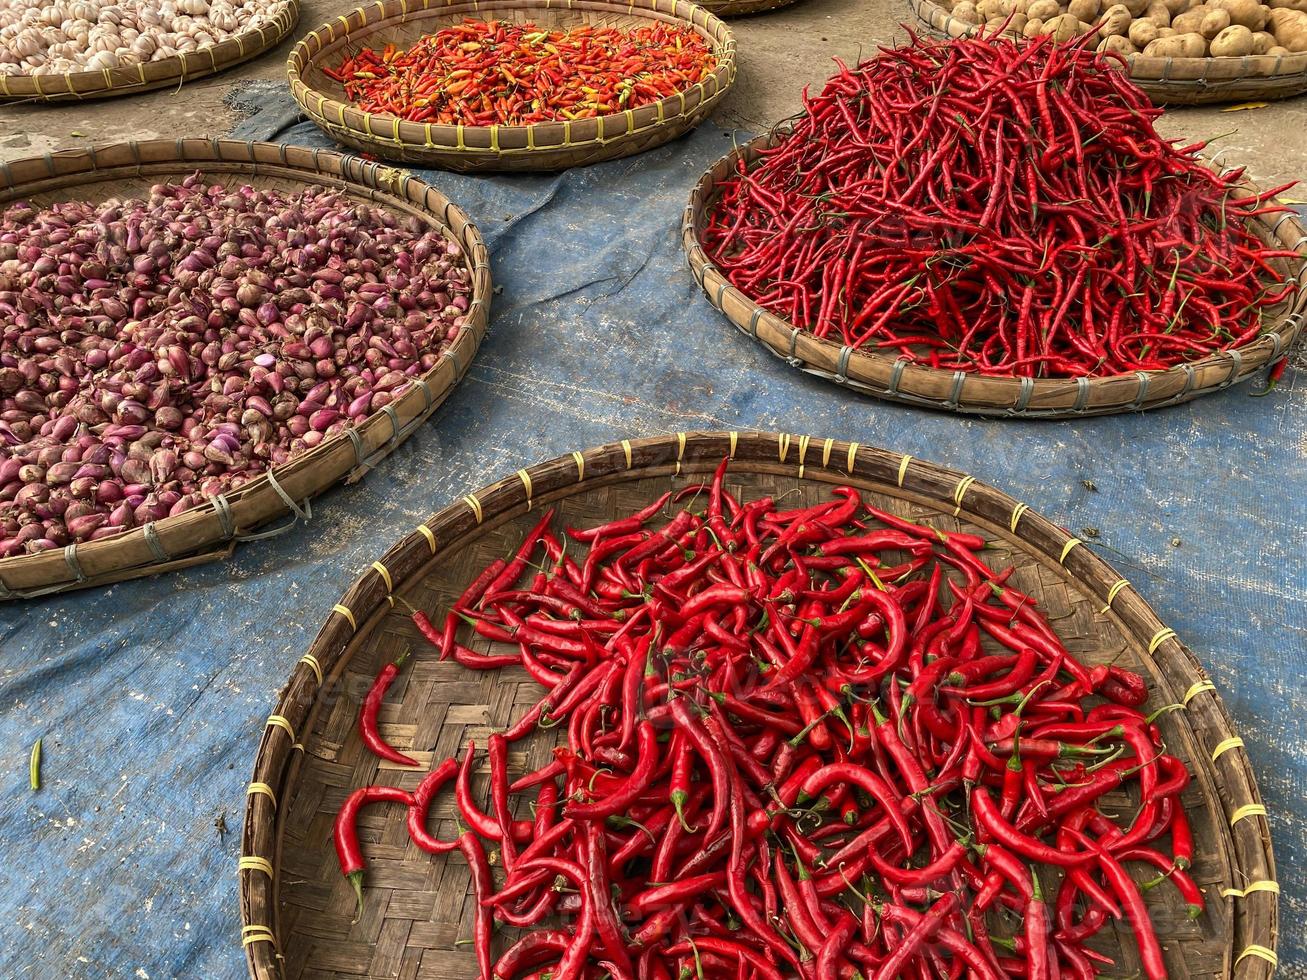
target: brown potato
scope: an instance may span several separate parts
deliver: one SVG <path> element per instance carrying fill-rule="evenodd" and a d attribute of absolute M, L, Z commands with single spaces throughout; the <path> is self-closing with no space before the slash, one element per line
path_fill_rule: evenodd
<path fill-rule="evenodd" d="M 1070 0 L 1067 9 L 1068 13 L 1082 23 L 1091 25 L 1097 21 L 1101 8 L 1100 0 Z"/>
<path fill-rule="evenodd" d="M 1206 5 L 1200 4 L 1173 16 L 1170 25 L 1179 33 L 1198 32 L 1204 18 L 1210 9 Z"/>
<path fill-rule="evenodd" d="M 1226 12 L 1229 16 L 1232 25 L 1241 25 L 1252 31 L 1257 31 L 1262 29 L 1266 22 L 1268 10 L 1259 0 L 1212 0 L 1209 6 Z"/>
<path fill-rule="evenodd" d="M 1210 53 L 1212 57 L 1241 57 L 1253 53 L 1253 43 L 1252 32 L 1246 27 L 1242 25 L 1231 25 L 1219 33 L 1210 43 Z"/>
<path fill-rule="evenodd" d="M 1149 20 L 1141 19 L 1131 22 L 1128 32 L 1128 36 L 1131 43 L 1140 49 L 1144 49 L 1158 37 L 1158 26 Z"/>
<path fill-rule="evenodd" d="M 1171 13 L 1169 9 L 1162 0 L 1152 0 L 1145 12 L 1143 16 L 1154 23 L 1159 27 L 1170 26 L 1171 20 Z"/>
<path fill-rule="evenodd" d="M 1230 15 L 1226 11 L 1218 9 L 1210 9 L 1200 23 L 1198 32 L 1210 41 L 1231 25 Z"/>
<path fill-rule="evenodd" d="M 1111 35 L 1104 38 L 1098 46 L 1097 51 L 1104 53 L 1115 53 L 1124 56 L 1137 53 L 1138 49 L 1133 45 L 1127 37 L 1119 35 Z"/>
<path fill-rule="evenodd" d="M 1262 31 L 1252 33 L 1253 54 L 1266 54 L 1270 49 L 1276 45 L 1275 35 Z"/>

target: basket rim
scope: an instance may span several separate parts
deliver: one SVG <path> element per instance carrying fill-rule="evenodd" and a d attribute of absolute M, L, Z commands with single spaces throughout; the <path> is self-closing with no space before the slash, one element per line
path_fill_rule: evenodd
<path fill-rule="evenodd" d="M 1213 86 L 1255 85 L 1259 82 L 1299 81 L 1303 88 L 1299 90 L 1288 89 L 1277 96 L 1287 97 L 1307 88 L 1307 52 L 1297 52 L 1286 55 L 1250 55 L 1235 57 L 1166 58 L 1133 53 L 1125 55 L 1130 77 L 1137 82 L 1147 82 L 1150 91 L 1172 86 L 1178 89 L 1207 89 Z M 949 10 L 933 0 L 907 0 L 919 20 L 934 30 L 956 37 L 978 33 L 987 25 L 974 25 L 953 16 Z M 1238 63 L 1243 71 L 1209 76 L 1208 71 L 1219 66 L 1230 68 Z M 1185 77 L 1171 77 L 1178 66 L 1183 66 Z M 1190 74 L 1196 65 L 1203 69 L 1196 75 Z M 1252 75 L 1252 68 L 1269 69 Z"/>
<path fill-rule="evenodd" d="M 63 151 L 0 164 L 0 207 L 24 196 L 149 175 L 184 174 L 197 169 L 214 176 L 273 177 L 303 184 L 327 184 L 394 212 L 416 215 L 462 247 L 471 276 L 472 293 L 463 326 L 445 353 L 390 406 L 372 413 L 357 425 L 234 489 L 187 511 L 106 538 L 39 553 L 0 559 L 0 600 L 32 597 L 157 573 L 229 555 L 237 542 L 277 533 L 312 517 L 308 500 L 341 479 L 358 480 L 432 414 L 465 375 L 487 329 L 492 295 L 489 253 L 478 229 L 461 209 L 431 185 L 410 173 L 332 151 L 253 141 L 184 138 L 107 144 Z M 280 529 L 255 533 L 255 529 L 290 513 L 294 518 Z"/>
<path fill-rule="evenodd" d="M 830 484 L 855 479 L 981 524 L 1070 578 L 1081 592 L 1104 604 L 1122 635 L 1143 650 L 1170 694 L 1173 689 L 1201 753 L 1190 762 L 1211 777 L 1219 770 L 1228 791 L 1204 793 L 1225 844 L 1235 887 L 1221 892 L 1233 926 L 1226 961 L 1231 976 L 1262 979 L 1274 972 L 1278 931 L 1278 888 L 1266 814 L 1257 781 L 1225 704 L 1197 658 L 1125 579 L 1081 541 L 1013 497 L 960 472 L 909 456 L 852 442 L 773 432 L 686 432 L 611 443 L 530 466 L 448 504 L 394 544 L 354 580 L 330 611 L 305 655 L 294 665 L 260 737 L 250 780 L 261 789 L 247 795 L 238 868 L 243 947 L 250 975 L 258 980 L 281 978 L 276 916 L 281 833 L 288 800 L 305 750 L 296 738 L 312 729 L 321 694 L 335 681 L 395 603 L 395 594 L 423 574 L 448 551 L 463 547 L 466 537 L 527 513 L 533 506 L 602 486 L 649 477 L 711 472 L 726 454 L 743 470 L 792 475 Z M 1202 721 L 1203 739 L 1191 713 Z"/>
<path fill-rule="evenodd" d="M 682 243 L 692 274 L 714 307 L 725 314 L 736 327 L 795 368 L 868 394 L 919 406 L 957 412 L 1031 419 L 1063 418 L 1158 408 L 1180 403 L 1245 380 L 1286 354 L 1307 319 L 1307 289 L 1301 288 L 1277 322 L 1249 343 L 1160 371 L 1140 371 L 1097 378 L 1049 379 L 982 375 L 958 370 L 936 369 L 909 362 L 904 357 L 857 349 L 815 336 L 762 307 L 727 280 L 703 249 L 699 232 L 721 176 L 734 171 L 734 164 L 742 155 L 751 158 L 783 132 L 778 127 L 730 150 L 702 175 L 692 191 L 682 219 Z M 1307 282 L 1307 233 L 1294 212 L 1288 211 L 1271 223 L 1258 218 L 1256 222 L 1286 248 L 1298 252 L 1304 261 L 1291 280 Z M 729 304 L 741 311 L 739 315 L 726 308 Z"/>
<path fill-rule="evenodd" d="M 47 75 L 0 75 L 0 101 L 57 101 L 133 94 L 174 84 L 179 85 L 212 75 L 253 58 L 278 45 L 292 33 L 301 15 L 301 0 L 287 0 L 285 8 L 270 25 L 245 31 L 216 44 L 157 62 L 140 63 L 132 68 L 120 68 Z"/>
<path fill-rule="evenodd" d="M 385 151 L 413 150 L 432 158 L 442 155 L 471 161 L 509 158 L 544 159 L 552 155 L 608 145 L 702 114 L 719 101 L 734 83 L 737 70 L 735 38 L 725 22 L 700 6 L 684 0 L 569 0 L 562 6 L 555 0 L 424 0 L 418 9 L 405 0 L 379 0 L 371 5 L 358 7 L 309 33 L 296 43 L 287 60 L 287 78 L 293 99 L 314 123 L 332 135 Z M 650 105 L 595 117 L 520 125 L 472 126 L 409 122 L 391 114 L 366 112 L 309 86 L 302 77 L 326 49 L 351 37 L 365 36 L 394 21 L 407 22 L 469 14 L 487 17 L 502 7 L 515 11 L 555 12 L 605 10 L 629 16 L 645 13 L 669 16 L 692 27 L 712 43 L 719 62 L 708 79 Z"/>

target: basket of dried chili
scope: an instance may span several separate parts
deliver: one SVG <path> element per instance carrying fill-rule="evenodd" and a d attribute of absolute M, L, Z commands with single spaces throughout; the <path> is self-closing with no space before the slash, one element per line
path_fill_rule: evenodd
<path fill-rule="evenodd" d="M 528 976 L 783 977 L 877 976 L 980 976 L 1269 977 L 1275 960 L 1278 890 L 1264 804 L 1231 717 L 1193 654 L 1095 550 L 1012 498 L 961 473 L 875 447 L 783 434 L 715 431 L 626 440 L 534 465 L 447 506 L 380 556 L 333 607 L 279 699 L 255 758 L 239 863 L 244 948 L 252 977 L 435 975 L 519 980 Z"/>
<path fill-rule="evenodd" d="M 1298 289 L 1307 257 L 1307 236 L 1294 212 L 1245 179 L 1241 170 L 1213 171 L 1198 155 L 1204 144 L 1178 148 L 1158 135 L 1152 123 L 1160 113 L 1125 76 L 1092 51 L 1042 38 L 1022 47 L 1006 39 L 915 40 L 834 76 L 797 118 L 727 155 L 707 172 L 693 192 L 681 228 L 691 270 L 709 298 L 736 326 L 794 366 L 879 397 L 959 412 L 1040 418 L 1132 411 L 1174 405 L 1245 380 L 1282 362 L 1303 324 L 1307 290 Z M 987 91 L 979 108 L 967 105 L 960 92 Z"/>
<path fill-rule="evenodd" d="M 463 171 L 549 171 L 616 158 L 651 149 L 691 129 L 710 113 L 733 83 L 736 69 L 734 39 L 723 21 L 685 0 L 575 0 L 565 5 L 511 0 L 450 0 L 413 11 L 405 0 L 387 0 L 356 10 L 306 36 L 292 51 L 287 65 L 292 94 L 308 117 L 336 140 L 387 159 Z"/>

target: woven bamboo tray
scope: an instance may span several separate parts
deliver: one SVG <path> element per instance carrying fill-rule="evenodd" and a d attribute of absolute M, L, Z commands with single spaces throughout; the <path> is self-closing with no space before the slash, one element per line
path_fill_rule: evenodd
<path fill-rule="evenodd" d="M 1090 548 L 1012 498 L 955 471 L 872 447 L 781 433 L 689 433 L 610 444 L 519 471 L 448 506 L 394 544 L 360 576 L 331 610 L 311 647 L 292 671 L 260 740 L 248 795 L 239 863 L 242 940 L 250 972 L 258 980 L 343 980 L 362 977 L 461 978 L 475 975 L 471 930 L 469 878 L 461 858 L 432 858 L 410 843 L 399 808 L 371 808 L 359 824 L 368 866 L 364 913 L 353 926 L 354 896 L 338 867 L 330 840 L 333 818 L 346 795 L 359 786 L 383 782 L 412 790 L 434 763 L 515 719 L 543 693 L 521 669 L 476 673 L 438 659 L 417 633 L 396 597 L 439 615 L 488 561 L 510 552 L 546 506 L 558 507 L 555 525 L 588 526 L 637 509 L 667 490 L 703 480 L 728 453 L 733 459 L 726 483 L 737 496 L 784 495 L 787 506 L 800 507 L 828 497 L 831 485 L 853 484 L 870 503 L 944 529 L 982 533 L 991 541 L 987 559 L 996 569 L 1013 565 L 1015 586 L 1035 596 L 1070 649 L 1091 662 L 1116 662 L 1142 673 L 1152 688 L 1149 710 L 1174 702 L 1186 708 L 1159 717 L 1168 750 L 1185 759 L 1195 777 L 1183 799 L 1197 840 L 1194 874 L 1209 904 L 1202 918 L 1188 920 L 1177 896 L 1160 887 L 1147 894 L 1173 977 L 1268 978 L 1275 963 L 1278 888 L 1265 813 L 1251 768 L 1219 694 L 1187 647 L 1159 621 L 1142 597 Z M 421 762 L 417 770 L 382 764 L 362 746 L 356 731 L 360 700 L 379 669 L 407 647 L 415 654 L 395 683 L 381 717 L 385 738 Z M 548 762 L 555 734 L 541 733 L 515 746 L 508 765 L 516 774 Z M 1102 948 L 1118 959 L 1113 976 L 1139 975 L 1134 939 L 1124 927 Z M 441 836 L 453 834 L 457 814 L 447 793 L 434 804 Z M 459 640 L 485 652 L 491 645 L 466 634 Z"/>
<path fill-rule="evenodd" d="M 128 95 L 165 87 L 175 87 L 216 73 L 251 59 L 277 45 L 291 33 L 300 16 L 300 0 L 290 0 L 284 12 L 270 25 L 243 33 L 218 44 L 161 61 L 143 63 L 132 67 L 76 72 L 59 75 L 0 75 L 0 100 L 67 101 Z"/>
<path fill-rule="evenodd" d="M 472 0 L 421 0 L 420 6 L 407 0 L 384 0 L 367 7 L 360 7 L 307 35 L 292 51 L 287 64 L 291 93 L 308 118 L 339 142 L 387 159 L 460 171 L 554 171 L 634 154 L 654 148 L 690 130 L 708 115 L 736 80 L 735 41 L 724 22 L 686 0 Z M 350 53 L 391 43 L 408 48 L 420 37 L 468 18 L 534 23 L 543 29 L 590 24 L 628 29 L 660 22 L 693 28 L 710 41 L 720 63 L 708 79 L 658 103 L 595 118 L 524 125 L 474 127 L 407 122 L 391 114 L 371 114 L 347 102 L 342 85 L 326 75 L 321 68 L 336 66 Z"/>
<path fill-rule="evenodd" d="M 294 190 L 311 184 L 342 189 L 353 198 L 425 221 L 462 246 L 473 270 L 473 291 L 465 324 L 446 354 L 399 399 L 353 428 L 234 491 L 187 512 L 108 538 L 37 554 L 0 560 L 0 600 L 105 584 L 150 575 L 228 556 L 238 541 L 270 534 L 253 530 L 291 513 L 291 524 L 312 517 L 309 499 L 342 479 L 357 480 L 400 443 L 440 405 L 467 370 L 487 328 L 491 291 L 488 253 L 480 235 L 461 210 L 432 187 L 406 173 L 331 152 L 276 144 L 221 140 L 180 139 L 116 144 L 87 150 L 66 151 L 0 165 L 0 208 L 19 198 L 44 206 L 56 201 L 145 194 L 158 180 L 182 178 L 199 169 L 212 179 Z"/>
<path fill-rule="evenodd" d="M 738 328 L 795 368 L 875 396 L 919 406 L 972 414 L 1043 418 L 1108 414 L 1172 406 L 1246 380 L 1285 355 L 1307 318 L 1307 289 L 1302 289 L 1276 313 L 1276 323 L 1252 343 L 1162 371 L 1139 372 L 1103 378 L 1053 379 L 989 376 L 930 368 L 874 351 L 858 350 L 815 336 L 762 308 L 732 285 L 706 255 L 699 238 L 709 209 L 716 201 L 716 184 L 734 174 L 740 156 L 750 168 L 778 133 L 764 135 L 731 151 L 705 173 L 693 191 L 683 217 L 682 240 L 691 271 L 712 304 Z M 1256 228 L 1266 241 L 1298 252 L 1303 262 L 1292 265 L 1286 260 L 1273 260 L 1297 283 L 1307 274 L 1307 233 L 1295 215 L 1288 213 L 1256 219 Z"/>
<path fill-rule="evenodd" d="M 1166 58 L 1126 55 L 1129 76 L 1156 104 L 1194 105 L 1247 100 L 1284 99 L 1307 91 L 1307 51 L 1286 56 L 1252 55 L 1240 57 Z M 980 27 L 954 17 L 949 9 L 931 0 L 907 0 L 915 15 L 936 34 L 955 38 L 978 32 Z"/>
<path fill-rule="evenodd" d="M 699 5 L 719 17 L 732 17 L 763 13 L 780 9 L 791 5 L 798 0 L 699 0 Z"/>

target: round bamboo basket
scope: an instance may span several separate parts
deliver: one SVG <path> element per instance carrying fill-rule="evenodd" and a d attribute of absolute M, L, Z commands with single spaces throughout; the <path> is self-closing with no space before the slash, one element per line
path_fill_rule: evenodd
<path fill-rule="evenodd" d="M 386 159 L 459 171 L 552 171 L 613 159 L 652 149 L 692 129 L 710 113 L 736 79 L 735 42 L 725 23 L 687 0 L 515 0 L 422 0 L 420 7 L 409 0 L 384 0 L 367 7 L 360 7 L 307 35 L 292 51 L 287 64 L 291 93 L 306 115 L 335 140 Z M 657 103 L 600 117 L 525 125 L 476 127 L 407 122 L 394 115 L 363 112 L 347 100 L 342 85 L 322 72 L 363 48 L 380 48 L 389 42 L 405 49 L 422 36 L 468 18 L 534 23 L 544 30 L 583 24 L 630 29 L 658 22 L 693 28 L 710 42 L 719 60 L 715 71 L 704 81 Z"/>
<path fill-rule="evenodd" d="M 1284 356 L 1307 318 L 1307 289 L 1301 289 L 1275 313 L 1274 322 L 1258 339 L 1237 349 L 1227 350 L 1163 371 L 1137 372 L 1100 378 L 1048 379 L 986 376 L 964 372 L 934 369 L 874 351 L 858 350 L 813 335 L 764 309 L 730 283 L 705 254 L 700 238 L 708 210 L 716 201 L 718 183 L 736 174 L 736 161 L 742 157 L 750 167 L 779 134 L 773 132 L 734 149 L 705 173 L 692 192 L 682 223 L 682 240 L 691 271 L 711 302 L 734 325 L 795 368 L 868 394 L 913 405 L 972 414 L 1037 418 L 1053 418 L 1137 411 L 1178 404 L 1248 379 Z M 1292 212 L 1255 219 L 1259 234 L 1279 248 L 1296 250 L 1304 261 L 1293 266 L 1286 260 L 1273 260 L 1297 283 L 1307 270 L 1307 233 Z"/>
<path fill-rule="evenodd" d="M 1014 585 L 1036 597 L 1070 649 L 1089 662 L 1116 662 L 1142 673 L 1151 686 L 1150 710 L 1171 702 L 1185 707 L 1159 716 L 1168 751 L 1183 757 L 1195 777 L 1182 799 L 1196 836 L 1194 872 L 1209 905 L 1201 918 L 1189 920 L 1177 895 L 1155 888 L 1147 897 L 1172 977 L 1267 978 L 1273 971 L 1278 930 L 1277 888 L 1266 814 L 1251 767 L 1220 697 L 1192 653 L 1134 589 L 1086 545 L 1019 502 L 956 471 L 869 446 L 783 434 L 716 431 L 627 440 L 535 465 L 460 499 L 399 540 L 362 573 L 330 611 L 310 649 L 293 668 L 259 742 L 246 809 L 239 862 L 242 939 L 251 976 L 257 979 L 475 976 L 468 872 L 460 857 L 434 859 L 410 843 L 401 808 L 371 807 L 359 824 L 368 864 L 364 911 L 354 924 L 354 893 L 341 874 L 330 841 L 333 818 L 347 794 L 361 785 L 390 784 L 411 790 L 438 761 L 508 725 L 544 693 L 521 668 L 477 673 L 438 659 L 417 632 L 398 598 L 439 616 L 486 563 L 512 551 L 544 507 L 557 507 L 556 525 L 589 526 L 639 508 L 666 491 L 701 481 L 729 454 L 728 487 L 740 498 L 783 494 L 788 506 L 801 507 L 828 497 L 832 485 L 853 484 L 872 504 L 940 528 L 985 534 L 993 567 L 1013 567 Z M 393 686 L 381 716 L 383 737 L 421 763 L 417 770 L 382 763 L 362 746 L 357 733 L 358 705 L 378 671 L 407 647 L 414 655 Z M 548 762 L 557 733 L 542 732 L 514 746 L 508 764 L 515 775 Z M 1100 947 L 1117 960 L 1116 976 L 1140 972 L 1134 937 L 1124 922 Z M 454 832 L 458 811 L 443 793 L 432 810 L 446 839 Z M 483 652 L 492 648 L 463 627 L 460 640 Z M 485 768 L 474 788 L 485 805 Z"/>
<path fill-rule="evenodd" d="M 276 144 L 223 140 L 179 139 L 115 144 L 86 150 L 66 151 L 0 165 L 0 208 L 19 198 L 40 206 L 71 199 L 95 200 L 143 194 L 159 180 L 180 179 L 198 170 L 214 180 L 293 190 L 312 185 L 341 189 L 356 200 L 419 218 L 462 246 L 473 273 L 473 291 L 465 325 L 446 353 L 397 400 L 354 427 L 243 486 L 189 511 L 107 538 L 50 551 L 0 560 L 0 599 L 19 598 L 105 584 L 185 567 L 230 555 L 237 541 L 267 536 L 313 516 L 309 499 L 341 480 L 357 481 L 425 421 L 464 376 L 487 329 L 491 296 L 489 256 L 479 232 L 462 211 L 431 186 L 403 172 L 331 152 Z M 289 514 L 291 522 L 271 531 L 254 530 Z"/>
<path fill-rule="evenodd" d="M 1156 103 L 1170 105 L 1195 105 L 1237 101 L 1283 99 L 1307 92 L 1307 51 L 1284 56 L 1252 55 L 1239 57 L 1163 58 L 1132 54 L 1126 56 L 1129 77 Z M 935 33 L 954 38 L 976 33 L 980 27 L 954 17 L 950 10 L 932 0 L 907 0 L 916 16 Z"/>
<path fill-rule="evenodd" d="M 300 0 L 290 0 L 283 12 L 269 25 L 245 32 L 218 44 L 161 61 L 144 63 L 129 67 L 51 75 L 0 75 L 0 100 L 54 102 L 128 95 L 165 87 L 174 87 L 214 74 L 251 59 L 277 45 L 291 33 L 300 17 Z"/>
<path fill-rule="evenodd" d="M 798 0 L 699 0 L 699 5 L 719 17 L 733 17 L 764 13 L 780 9 L 794 4 Z"/>

